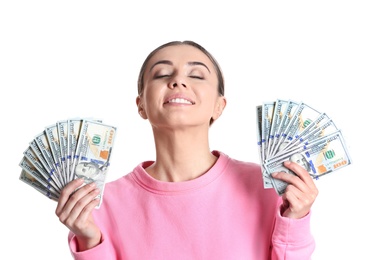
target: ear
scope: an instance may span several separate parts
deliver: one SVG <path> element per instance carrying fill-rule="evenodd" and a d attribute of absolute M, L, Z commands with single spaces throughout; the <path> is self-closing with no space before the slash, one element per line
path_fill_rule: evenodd
<path fill-rule="evenodd" d="M 220 96 L 217 101 L 216 104 L 214 112 L 212 116 L 213 121 L 214 120 L 217 120 L 221 115 L 226 106 L 226 104 L 227 102 L 225 97 L 224 96 Z"/>
<path fill-rule="evenodd" d="M 141 97 L 139 96 L 137 96 L 136 101 L 137 106 L 138 108 L 138 112 L 140 116 L 144 119 L 147 119 L 148 118 L 146 114 L 143 106 L 143 102 Z"/>

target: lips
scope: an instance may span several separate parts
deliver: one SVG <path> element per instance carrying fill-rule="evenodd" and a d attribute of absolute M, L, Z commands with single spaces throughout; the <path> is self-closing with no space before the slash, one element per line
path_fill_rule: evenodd
<path fill-rule="evenodd" d="M 195 102 L 186 97 L 184 97 L 181 95 L 174 95 L 169 97 L 165 100 L 164 104 L 169 104 L 167 103 L 175 104 L 179 104 L 194 105 L 195 103 Z"/>
<path fill-rule="evenodd" d="M 165 101 L 165 105 L 167 103 L 173 103 L 184 104 L 188 104 L 193 105 L 194 103 L 186 99 L 182 98 L 174 98 L 172 99 L 171 99 L 166 102 Z"/>

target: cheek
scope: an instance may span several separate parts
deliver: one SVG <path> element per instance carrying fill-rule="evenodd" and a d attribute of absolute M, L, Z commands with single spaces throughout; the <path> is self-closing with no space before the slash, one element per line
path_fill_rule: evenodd
<path fill-rule="evenodd" d="M 218 113 L 218 106 L 216 101 L 217 100 L 212 97 L 208 97 L 208 99 L 206 100 L 204 100 L 204 104 L 202 104 L 206 112 L 202 114 L 206 117 L 212 118 L 213 117 L 217 117 Z"/>
<path fill-rule="evenodd" d="M 154 100 L 157 94 L 157 87 L 154 87 L 153 85 L 149 85 L 145 87 L 143 95 L 144 102 L 142 103 L 147 104 L 148 104 L 153 100 Z"/>
<path fill-rule="evenodd" d="M 209 106 L 213 108 L 215 108 L 217 107 L 219 94 L 218 95 L 217 88 L 216 90 L 212 90 L 202 94 L 202 102 L 204 102 Z"/>

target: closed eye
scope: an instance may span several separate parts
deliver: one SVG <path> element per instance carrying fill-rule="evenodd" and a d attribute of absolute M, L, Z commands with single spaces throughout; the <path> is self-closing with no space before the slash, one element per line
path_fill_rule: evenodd
<path fill-rule="evenodd" d="M 203 77 L 199 76 L 192 75 L 188 77 L 198 79 L 205 79 Z"/>
<path fill-rule="evenodd" d="M 162 75 L 157 75 L 153 78 L 157 79 L 170 77 L 170 75 L 166 74 Z"/>

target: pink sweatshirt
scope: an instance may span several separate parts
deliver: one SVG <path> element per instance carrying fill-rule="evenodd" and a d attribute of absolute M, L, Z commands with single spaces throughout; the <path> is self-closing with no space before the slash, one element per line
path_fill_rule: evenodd
<path fill-rule="evenodd" d="M 182 182 L 161 182 L 149 176 L 144 169 L 152 163 L 151 161 L 141 163 L 130 173 L 116 180 L 106 184 L 101 209 L 95 209 L 93 215 L 102 232 L 102 240 L 99 245 L 86 251 L 78 252 L 75 236 L 69 233 L 69 245 L 74 259 L 87 260 L 138 259 L 163 260 L 235 259 L 240 260 L 289 259 L 306 260 L 310 258 L 315 246 L 314 240 L 310 232 L 310 213 L 302 219 L 291 219 L 282 217 L 278 211 L 282 200 L 273 189 L 264 189 L 260 165 L 252 163 L 235 160 L 220 152 L 213 151 L 219 158 L 214 166 L 205 174 L 193 180 Z"/>

